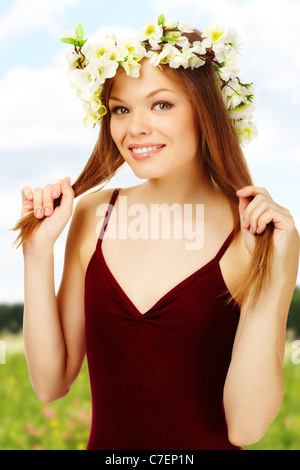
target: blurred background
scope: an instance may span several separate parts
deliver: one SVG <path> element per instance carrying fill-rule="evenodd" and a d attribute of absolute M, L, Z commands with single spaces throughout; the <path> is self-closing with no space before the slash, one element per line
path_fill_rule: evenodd
<path fill-rule="evenodd" d="M 66 30 L 73 28 L 80 22 L 85 30 L 85 37 L 93 41 L 104 36 L 105 30 L 112 30 L 133 37 L 149 20 L 162 14 L 175 20 L 191 22 L 199 29 L 214 23 L 238 29 L 244 43 L 244 50 L 241 59 L 242 76 L 248 82 L 253 81 L 258 87 L 259 102 L 255 115 L 259 130 L 259 137 L 244 149 L 255 184 L 267 188 L 274 200 L 291 211 L 299 231 L 300 221 L 299 190 L 300 158 L 299 110 L 300 106 L 300 65 L 298 24 L 300 16 L 300 2 L 296 0 L 171 0 L 144 2 L 133 0 L 108 2 L 100 0 L 0 0 L 0 26 L 1 48 L 0 75 L 0 372 L 0 449 L 85 449 L 90 430 L 90 392 L 86 363 L 68 396 L 50 405 L 39 404 L 30 383 L 24 355 L 22 332 L 23 294 L 23 263 L 22 252 L 11 247 L 16 235 L 11 230 L 20 215 L 22 186 L 28 185 L 34 188 L 67 176 L 74 182 L 84 166 L 91 153 L 98 135 L 98 129 L 87 128 L 82 125 L 81 105 L 64 72 L 63 61 L 68 47 L 60 42 Z M 300 450 L 300 276 L 297 285 L 290 311 L 284 368 L 285 378 L 285 396 L 279 415 L 269 428 L 263 440 L 248 449 Z M 106 186 L 121 187 L 134 185 L 140 182 L 125 165 Z M 55 281 L 58 289 L 61 276 L 67 227 L 55 246 Z"/>

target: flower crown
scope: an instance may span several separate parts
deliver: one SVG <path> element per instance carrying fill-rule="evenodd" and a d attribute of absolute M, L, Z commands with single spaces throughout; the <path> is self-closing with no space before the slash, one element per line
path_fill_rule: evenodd
<path fill-rule="evenodd" d="M 172 68 L 197 68 L 208 62 L 214 67 L 217 75 L 223 99 L 242 144 L 249 142 L 257 133 L 256 125 L 252 121 L 252 117 L 255 107 L 254 87 L 253 83 L 243 83 L 239 75 L 238 57 L 240 53 L 241 44 L 237 34 L 233 29 L 228 30 L 217 26 L 207 26 L 202 35 L 202 41 L 195 41 L 192 45 L 182 33 L 191 33 L 194 29 L 190 23 L 178 23 L 161 15 L 156 19 L 152 19 L 142 31 L 140 38 L 135 40 L 118 38 L 113 33 L 107 33 L 103 41 L 97 45 L 86 44 L 83 27 L 79 23 L 75 32 L 71 30 L 66 32 L 66 37 L 60 41 L 73 45 L 75 49 L 68 52 L 66 59 L 68 68 L 67 72 L 71 77 L 71 83 L 77 90 L 77 95 L 83 102 L 84 124 L 88 126 L 95 126 L 107 112 L 102 95 L 105 80 L 114 76 L 119 66 L 123 67 L 128 75 L 135 78 L 139 77 L 142 59 L 147 57 L 152 65 L 168 64 Z"/>

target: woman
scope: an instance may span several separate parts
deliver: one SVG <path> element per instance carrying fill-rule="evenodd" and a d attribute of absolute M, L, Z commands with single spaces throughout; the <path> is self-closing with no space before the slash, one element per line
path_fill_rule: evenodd
<path fill-rule="evenodd" d="M 217 52 L 207 48 L 206 63 L 198 67 L 172 67 L 164 60 L 153 66 L 153 56 L 138 61 L 140 67 L 138 76 L 128 75 L 125 66 L 117 68 L 101 87 L 100 105 L 107 107 L 95 149 L 83 172 L 72 187 L 68 178 L 32 191 L 30 187 L 23 188 L 22 222 L 18 224 L 25 262 L 24 338 L 28 366 L 33 386 L 40 400 L 47 403 L 65 396 L 76 379 L 86 354 L 89 366 L 93 409 L 92 426 L 88 449 L 236 449 L 259 440 L 277 414 L 283 397 L 283 362 L 287 316 L 297 276 L 299 249 L 299 238 L 290 212 L 276 203 L 265 189 L 253 185 L 233 123 L 224 104 L 215 71 Z M 154 204 L 203 206 L 200 219 L 204 232 L 204 243 L 195 250 L 186 250 L 187 234 L 178 237 L 176 225 L 167 241 L 159 237 L 103 236 L 113 228 L 127 226 L 130 216 L 121 210 L 121 196 L 125 197 L 128 209 L 138 202 L 145 210 L 148 234 L 155 228 L 151 210 Z M 77 204 L 72 218 L 66 246 L 63 277 L 56 297 L 54 286 L 53 246 L 72 215 L 74 197 L 111 178 L 125 160 L 137 177 L 147 181 L 130 188 L 98 190 L 82 197 Z M 160 17 L 149 34 L 147 44 L 153 44 L 156 29 L 161 26 L 164 36 L 180 32 L 179 26 Z M 192 33 L 177 34 L 176 40 L 201 41 L 204 37 L 196 30 Z M 77 67 L 82 79 L 86 58 L 83 48 L 81 56 L 75 43 Z M 83 41 L 83 33 L 78 29 L 76 41 Z M 105 205 L 106 215 L 98 210 Z M 189 221 L 197 222 L 193 214 Z"/>

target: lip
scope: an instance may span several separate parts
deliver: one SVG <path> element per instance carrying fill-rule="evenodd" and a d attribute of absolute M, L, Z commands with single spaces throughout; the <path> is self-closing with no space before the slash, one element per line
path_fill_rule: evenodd
<path fill-rule="evenodd" d="M 132 144 L 128 146 L 130 152 L 132 156 L 135 160 L 144 160 L 150 158 L 158 153 L 165 148 L 165 144 L 151 143 L 144 143 L 140 144 Z M 132 149 L 133 148 L 142 148 L 144 147 L 158 147 L 157 149 L 149 151 L 150 152 L 140 153 L 134 153 Z"/>

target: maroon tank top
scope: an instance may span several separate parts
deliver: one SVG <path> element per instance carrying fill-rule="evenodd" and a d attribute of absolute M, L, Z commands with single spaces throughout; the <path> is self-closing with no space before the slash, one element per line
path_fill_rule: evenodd
<path fill-rule="evenodd" d="M 95 251 L 89 263 L 86 274 L 85 287 L 86 350 L 90 377 L 92 401 L 92 424 L 87 450 L 197 450 L 238 449 L 229 442 L 223 406 L 223 390 L 240 313 L 238 307 L 226 304 L 229 297 L 218 263 L 231 242 L 232 232 L 213 259 L 181 282 L 160 298 L 145 314 L 141 314 L 117 282 L 105 261 L 102 251 L 102 239 L 112 210 L 120 189 L 116 189 L 113 193 Z"/>

